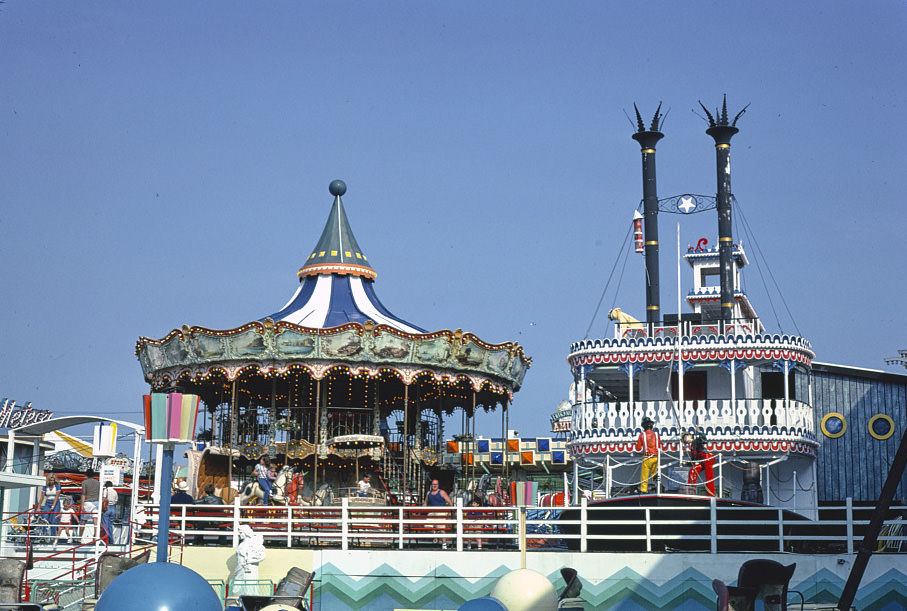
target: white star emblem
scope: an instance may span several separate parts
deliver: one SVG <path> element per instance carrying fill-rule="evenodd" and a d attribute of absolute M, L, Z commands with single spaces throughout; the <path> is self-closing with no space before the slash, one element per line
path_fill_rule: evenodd
<path fill-rule="evenodd" d="M 691 197 L 681 197 L 681 204 L 677 206 L 681 211 L 687 214 L 695 210 L 696 206 Z"/>

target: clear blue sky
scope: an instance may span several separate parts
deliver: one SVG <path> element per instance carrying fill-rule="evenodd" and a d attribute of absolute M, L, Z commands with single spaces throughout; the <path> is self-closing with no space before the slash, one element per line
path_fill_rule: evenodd
<path fill-rule="evenodd" d="M 90 412 L 137 421 L 145 385 L 133 348 L 139 335 L 160 338 L 182 323 L 228 329 L 276 311 L 297 287 L 296 272 L 320 234 L 331 204 L 328 182 L 339 177 L 349 185 L 344 201 L 356 237 L 378 273 L 376 292 L 393 313 L 429 330 L 463 328 L 490 342 L 518 341 L 535 361 L 515 401 L 510 427 L 540 435 L 572 380 L 565 359 L 572 341 L 583 339 L 641 194 L 640 152 L 625 114 L 636 101 L 648 121 L 660 99 L 669 111 L 658 148 L 659 196 L 716 192 L 714 150 L 696 101 L 714 108 L 726 92 L 732 112 L 751 103 L 732 145 L 732 188 L 758 244 L 742 237 L 754 260 L 757 244 L 782 293 L 765 293 L 754 263 L 747 271 L 747 289 L 769 329 L 800 333 L 811 340 L 819 361 L 886 370 L 883 358 L 907 346 L 905 258 L 907 4 L 901 1 L 825 2 L 299 2 L 157 2 L 9 0 L 0 7 L 0 395 L 62 414 Z M 590 335 L 611 334 L 603 313 L 615 305 L 644 318 L 642 256 L 632 255 L 623 273 L 619 297 L 608 294 Z M 662 217 L 663 311 L 675 302 L 673 217 Z M 717 234 L 717 221 L 711 216 L 682 228 L 682 245 Z M 486 432 L 501 431 L 495 415 Z"/>

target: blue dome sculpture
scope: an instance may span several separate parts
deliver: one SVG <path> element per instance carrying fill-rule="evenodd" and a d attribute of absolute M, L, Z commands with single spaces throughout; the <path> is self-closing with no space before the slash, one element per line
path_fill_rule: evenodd
<path fill-rule="evenodd" d="M 157 562 L 137 566 L 128 570 L 115 578 L 103 592 L 96 605 L 95 611 L 193 611 L 222 611 L 223 605 L 213 588 L 202 576 L 186 567 L 175 564 Z"/>

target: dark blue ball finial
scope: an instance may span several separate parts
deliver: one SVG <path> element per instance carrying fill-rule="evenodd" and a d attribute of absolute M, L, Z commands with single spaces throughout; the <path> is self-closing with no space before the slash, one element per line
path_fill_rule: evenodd
<path fill-rule="evenodd" d="M 345 194 L 346 190 L 346 184 L 341 180 L 337 179 L 330 183 L 329 188 L 330 193 L 334 196 L 341 196 Z"/>

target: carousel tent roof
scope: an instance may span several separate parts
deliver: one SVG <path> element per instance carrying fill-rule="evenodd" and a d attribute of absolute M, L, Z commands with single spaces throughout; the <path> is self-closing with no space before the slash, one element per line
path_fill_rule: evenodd
<path fill-rule="evenodd" d="M 321 236 L 305 265 L 298 272 L 300 286 L 287 304 L 279 311 L 266 317 L 276 321 L 284 321 L 311 328 L 330 328 L 351 322 L 364 323 L 369 320 L 411 333 L 424 333 L 424 330 L 395 316 L 381 303 L 374 291 L 374 280 L 377 275 L 360 248 L 350 227 L 341 199 L 346 190 L 345 183 L 335 179 L 328 188 L 334 199 L 329 217 Z"/>

